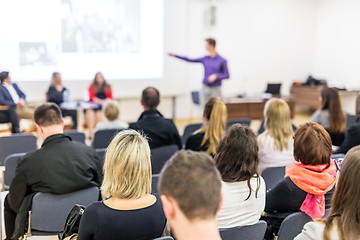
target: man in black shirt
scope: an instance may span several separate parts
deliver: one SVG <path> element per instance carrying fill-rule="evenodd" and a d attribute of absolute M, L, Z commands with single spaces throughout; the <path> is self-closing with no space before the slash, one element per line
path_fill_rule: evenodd
<path fill-rule="evenodd" d="M 100 186 L 102 178 L 101 171 L 102 167 L 95 151 L 89 147 L 82 143 L 72 141 L 71 138 L 63 134 L 64 122 L 59 107 L 53 103 L 46 103 L 37 107 L 34 113 L 34 119 L 40 135 L 44 141 L 40 149 L 27 154 L 19 160 L 15 175 L 10 186 L 9 194 L 6 197 L 4 205 L 5 209 L 5 217 L 6 239 L 16 239 L 24 233 L 24 229 L 26 225 L 27 213 L 31 207 L 31 200 L 35 193 L 40 192 L 58 194 L 63 194 L 95 186 Z"/>
<path fill-rule="evenodd" d="M 129 128 L 139 131 L 143 132 L 148 139 L 149 143 L 151 149 L 167 145 L 175 144 L 178 145 L 180 150 L 182 147 L 182 142 L 176 127 L 172 120 L 164 118 L 162 114 L 157 110 L 157 106 L 159 105 L 160 101 L 160 96 L 159 92 L 156 88 L 148 87 L 142 91 L 142 96 L 141 103 L 144 109 L 144 111 L 139 118 L 137 122 L 130 124 Z"/>

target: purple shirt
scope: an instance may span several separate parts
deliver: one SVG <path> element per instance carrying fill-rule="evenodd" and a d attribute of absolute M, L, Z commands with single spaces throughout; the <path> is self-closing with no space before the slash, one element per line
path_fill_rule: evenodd
<path fill-rule="evenodd" d="M 174 56 L 176 57 L 183 60 L 190 62 L 198 62 L 203 64 L 204 68 L 204 75 L 203 84 L 213 87 L 217 87 L 222 85 L 221 84 L 222 80 L 227 79 L 229 78 L 229 74 L 227 65 L 227 61 L 224 58 L 217 54 L 213 59 L 211 56 L 206 56 L 199 58 L 191 59 L 189 58 L 176 55 Z M 211 74 L 215 74 L 217 75 L 217 79 L 213 83 L 209 83 L 208 78 Z"/>

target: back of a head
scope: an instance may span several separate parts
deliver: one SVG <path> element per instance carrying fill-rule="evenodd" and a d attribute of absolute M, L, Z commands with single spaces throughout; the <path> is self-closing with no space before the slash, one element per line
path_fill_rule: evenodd
<path fill-rule="evenodd" d="M 60 108 L 54 103 L 45 103 L 43 104 L 42 104 L 37 107 L 36 108 L 34 112 L 34 119 L 35 123 L 42 127 L 46 127 L 54 125 L 61 125 L 62 123 L 62 114 Z"/>
<path fill-rule="evenodd" d="M 227 118 L 227 109 L 225 103 L 219 98 L 213 97 L 206 103 L 204 111 L 205 116 L 209 123 L 204 127 L 206 128 L 199 130 L 205 133 L 204 138 L 201 145 L 203 145 L 209 142 L 209 146 L 207 152 L 210 154 L 216 154 L 216 148 L 221 138 L 225 133 Z"/>
<path fill-rule="evenodd" d="M 166 196 L 174 199 L 183 213 L 190 222 L 197 219 L 204 220 L 214 219 L 216 215 L 220 202 L 221 196 L 221 178 L 213 160 L 206 153 L 187 151 L 178 151 L 166 164 L 161 173 L 159 181 L 159 193 Z"/>
<path fill-rule="evenodd" d="M 337 181 L 335 192 L 332 199 L 331 211 L 326 221 L 326 225 L 324 233 L 324 239 L 330 239 L 331 226 L 333 223 L 337 224 L 339 229 L 342 229 L 338 232 L 343 236 L 339 239 L 351 240 L 352 239 L 357 239 L 360 235 L 360 183 L 360 146 L 356 146 L 349 150 L 343 161 L 338 182 Z"/>
<path fill-rule="evenodd" d="M 325 88 L 321 91 L 322 103 L 322 107 L 321 109 L 330 111 L 329 112 L 330 118 L 330 131 L 335 133 L 338 132 L 343 132 L 346 126 L 346 118 L 342 108 L 341 102 L 339 94 L 337 90 L 333 88 Z"/>
<path fill-rule="evenodd" d="M 145 107 L 151 110 L 155 110 L 159 104 L 160 102 L 160 94 L 158 90 L 156 88 L 152 87 L 148 87 L 144 89 L 142 93 L 142 102 Z"/>
<path fill-rule="evenodd" d="M 259 149 L 255 133 L 248 127 L 240 124 L 233 124 L 228 130 L 219 143 L 214 159 L 224 182 L 232 182 L 247 181 L 249 187 L 250 185 L 250 181 L 253 176 L 258 177 L 258 165 L 259 161 L 258 154 Z M 249 194 L 247 200 L 250 196 L 253 189 L 249 188 Z M 257 193 L 259 187 L 259 183 L 255 192 Z"/>
<path fill-rule="evenodd" d="M 275 143 L 275 148 L 281 151 L 288 148 L 290 138 L 293 132 L 291 124 L 290 111 L 288 104 L 283 99 L 275 98 L 271 98 L 266 104 L 264 109 L 265 121 L 265 127 L 269 135 L 274 139 Z"/>
<path fill-rule="evenodd" d="M 136 199 L 151 193 L 151 170 L 150 149 L 147 140 L 139 133 L 133 130 L 124 130 L 117 134 L 111 142 L 106 151 L 103 169 L 104 175 L 102 190 L 105 195 L 127 199 L 132 198 Z"/>
<path fill-rule="evenodd" d="M 110 121 L 113 121 L 118 119 L 120 112 L 118 105 L 115 101 L 109 101 L 105 103 L 104 108 L 104 114 L 106 118 Z"/>
<path fill-rule="evenodd" d="M 332 144 L 330 136 L 328 133 L 320 124 L 312 122 L 308 122 L 301 126 L 297 129 L 294 135 L 294 156 L 295 160 L 300 162 L 306 165 L 310 165 L 327 164 L 328 168 L 330 165 L 330 157 L 332 153 Z"/>
<path fill-rule="evenodd" d="M 5 71 L 1 71 L 3 72 L 0 72 L 0 82 L 3 83 L 4 79 L 8 78 L 9 76 L 9 72 Z"/>

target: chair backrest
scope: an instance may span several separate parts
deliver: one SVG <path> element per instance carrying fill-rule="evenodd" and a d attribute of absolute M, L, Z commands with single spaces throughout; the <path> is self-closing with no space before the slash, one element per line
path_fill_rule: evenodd
<path fill-rule="evenodd" d="M 282 223 L 279 230 L 278 235 L 278 240 L 288 240 L 293 239 L 299 234 L 300 234 L 305 224 L 311 221 L 312 221 L 311 217 L 306 214 L 302 212 L 298 212 L 290 215 L 285 218 Z"/>
<path fill-rule="evenodd" d="M 265 182 L 267 191 L 268 190 L 274 188 L 280 181 L 284 179 L 285 173 L 285 167 L 274 167 L 270 168 L 267 168 L 263 171 L 261 176 L 262 176 Z"/>
<path fill-rule="evenodd" d="M 191 93 L 192 103 L 195 105 L 200 106 L 200 91 L 192 91 Z"/>
<path fill-rule="evenodd" d="M 83 132 L 79 132 L 75 130 L 71 130 L 73 131 L 67 131 L 63 133 L 67 135 L 73 140 L 74 141 L 85 143 L 85 134 Z"/>
<path fill-rule="evenodd" d="M 167 161 L 173 156 L 176 151 L 178 151 L 178 146 L 174 144 L 172 145 L 171 145 L 155 148 L 151 150 L 151 158 L 152 170 L 152 174 L 159 174 L 161 170 Z"/>
<path fill-rule="evenodd" d="M 234 124 L 239 123 L 243 125 L 250 126 L 251 120 L 252 119 L 246 118 L 241 118 L 239 119 L 232 119 L 228 120 L 226 125 L 226 129 L 228 129 Z"/>
<path fill-rule="evenodd" d="M 183 145 L 185 145 L 188 138 L 196 131 L 201 128 L 202 124 L 203 123 L 196 123 L 194 124 L 190 124 L 185 127 L 184 132 L 182 137 L 182 141 Z"/>
<path fill-rule="evenodd" d="M 152 189 L 151 191 L 154 195 L 154 193 L 158 193 L 158 183 L 160 174 L 153 174 L 152 177 L 152 182 L 151 186 L 152 184 L 151 189 Z"/>
<path fill-rule="evenodd" d="M 253 225 L 245 226 L 230 228 L 223 229 L 219 229 L 221 237 L 224 240 L 262 240 L 264 237 L 267 226 L 266 222 L 262 220 L 260 220 L 260 221 Z"/>
<path fill-rule="evenodd" d="M 355 124 L 357 119 L 357 115 L 350 114 L 346 114 L 346 128 L 348 128 Z"/>
<path fill-rule="evenodd" d="M 15 171 L 17 167 L 18 161 L 18 159 L 26 154 L 27 153 L 17 153 L 7 156 L 5 159 L 4 166 L 5 164 L 4 180 L 4 184 L 5 190 L 9 190 L 10 185 L 15 175 Z"/>
<path fill-rule="evenodd" d="M 70 193 L 60 195 L 47 193 L 38 193 L 34 196 L 32 201 L 31 216 L 31 230 L 38 231 L 50 233 L 54 233 L 64 229 L 65 224 L 67 216 L 70 211 L 75 204 L 79 204 L 85 206 L 98 200 L 99 194 L 99 189 L 96 187 L 90 187 L 92 188 L 85 189 Z"/>
<path fill-rule="evenodd" d="M 114 137 L 117 133 L 123 130 L 124 129 L 108 129 L 104 130 L 100 130 L 96 132 L 95 131 L 94 140 L 92 144 L 93 148 L 98 149 L 103 148 L 107 148 L 110 143 Z"/>
<path fill-rule="evenodd" d="M 106 148 L 103 148 L 99 149 L 95 149 L 96 152 L 101 164 L 102 167 L 104 163 L 105 151 L 106 153 Z"/>
<path fill-rule="evenodd" d="M 164 236 L 166 237 L 162 237 L 154 239 L 152 240 L 174 240 L 174 238 L 170 236 Z"/>
<path fill-rule="evenodd" d="M 14 135 L 0 137 L 0 166 L 4 166 L 4 161 L 7 156 L 14 153 L 27 153 L 33 151 L 37 149 L 37 137 L 31 134 L 12 134 Z"/>

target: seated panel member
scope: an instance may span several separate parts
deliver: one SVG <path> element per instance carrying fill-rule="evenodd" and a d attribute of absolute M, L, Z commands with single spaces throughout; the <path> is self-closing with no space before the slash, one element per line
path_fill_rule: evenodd
<path fill-rule="evenodd" d="M 157 109 L 160 102 L 160 93 L 156 88 L 152 87 L 148 87 L 143 90 L 142 96 L 141 103 L 144 109 L 144 111 L 139 118 L 137 122 L 130 124 L 129 128 L 139 131 L 143 132 L 146 137 L 148 138 L 150 147 L 151 149 L 163 146 L 174 144 L 178 145 L 180 150 L 182 147 L 182 143 L 177 129 L 175 125 L 171 119 L 166 119 Z"/>
<path fill-rule="evenodd" d="M 6 239 L 16 239 L 24 234 L 25 222 L 27 218 L 27 214 L 31 207 L 31 201 L 33 196 L 38 192 L 58 194 L 64 194 L 95 186 L 100 186 L 102 177 L 101 171 L 102 167 L 95 151 L 91 148 L 82 143 L 73 141 L 67 136 L 63 134 L 64 122 L 59 107 L 53 103 L 44 103 L 36 108 L 34 114 L 35 121 L 39 134 L 44 141 L 40 149 L 30 153 L 19 159 L 14 178 L 10 186 L 9 194 L 5 197 L 4 208 L 6 235 Z"/>

